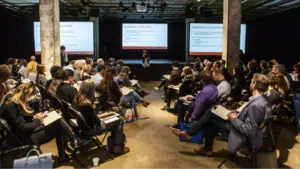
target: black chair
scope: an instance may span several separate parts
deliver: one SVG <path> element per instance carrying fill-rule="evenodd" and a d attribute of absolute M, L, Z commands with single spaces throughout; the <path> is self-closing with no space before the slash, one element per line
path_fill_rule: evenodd
<path fill-rule="evenodd" d="M 13 156 L 13 160 L 15 159 L 17 155 L 24 151 L 25 152 L 26 150 L 26 152 L 31 149 L 38 149 L 39 152 L 42 153 L 39 146 L 38 145 L 30 144 L 26 144 L 11 131 L 11 127 L 9 125 L 5 120 L 0 118 L 0 131 L 1 129 L 0 138 L 0 167 L 2 167 L 2 163 L 5 155 L 13 151 L 16 151 L 15 155 Z"/>
<path fill-rule="evenodd" d="M 261 149 L 264 151 L 272 151 L 276 149 L 275 146 L 275 141 L 272 128 L 272 122 L 273 118 L 271 117 L 265 120 L 258 126 L 258 130 L 261 130 L 268 129 L 270 137 L 271 137 L 272 141 L 272 148 L 270 149 L 264 149 L 266 150 Z M 248 142 L 244 144 L 246 145 L 241 146 L 240 149 L 244 146 L 247 146 L 250 154 L 250 158 L 252 163 L 252 168 L 257 168 L 257 153 L 262 151 L 258 151 L 252 148 L 252 147 Z M 223 161 L 219 164 L 217 168 L 221 168 L 223 164 L 225 164 L 228 159 L 233 156 L 235 155 L 233 154 L 228 154 Z M 264 144 L 263 146 L 265 146 Z"/>
<path fill-rule="evenodd" d="M 82 134 L 82 126 L 78 125 L 78 121 L 82 122 L 80 124 L 90 131 L 94 130 L 90 128 L 82 114 L 80 112 L 73 108 L 73 106 L 69 103 L 63 100 L 61 100 L 63 107 L 65 107 L 67 111 L 72 118 L 71 120 L 70 118 L 69 124 L 73 127 L 78 129 L 74 129 L 77 131 L 76 134 L 78 138 L 79 143 L 78 143 L 77 147 L 73 147 L 74 149 L 71 154 L 72 158 L 74 157 L 77 162 L 83 167 L 87 167 L 86 163 L 82 163 L 79 159 L 77 155 L 83 152 L 82 150 L 87 151 L 89 151 L 88 144 L 93 143 L 100 149 L 104 150 L 105 153 L 112 159 L 114 158 L 113 155 L 108 152 L 105 147 L 102 143 L 103 143 L 106 137 L 108 132 L 103 132 L 105 133 L 104 137 L 102 141 L 99 140 L 97 136 L 103 134 L 95 131 L 92 135 L 87 136 Z"/>

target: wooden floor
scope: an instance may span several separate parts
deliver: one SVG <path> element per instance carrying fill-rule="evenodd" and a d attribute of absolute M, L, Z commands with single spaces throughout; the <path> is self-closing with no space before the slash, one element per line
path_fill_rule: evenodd
<path fill-rule="evenodd" d="M 126 124 L 124 129 L 127 137 L 127 145 L 131 148 L 131 152 L 125 155 L 115 158 L 114 160 L 108 161 L 101 151 L 97 150 L 92 151 L 88 160 L 86 156 L 81 158 L 92 165 L 92 157 L 100 157 L 101 162 L 100 166 L 93 168 L 129 168 L 127 169 L 139 168 L 216 168 L 223 158 L 214 158 L 200 157 L 193 152 L 193 148 L 200 146 L 195 144 L 180 142 L 177 137 L 174 136 L 166 125 L 175 123 L 177 117 L 164 111 L 159 110 L 165 105 L 161 99 L 162 91 L 154 91 L 152 87 L 159 82 L 145 82 L 140 84 L 151 94 L 145 98 L 153 103 L 147 108 L 139 106 L 138 109 L 141 118 L 146 117 L 150 118 L 143 119 L 130 123 Z M 277 152 L 279 159 L 284 165 L 280 166 L 287 168 L 300 168 L 300 136 L 296 134 L 296 131 L 284 128 L 281 133 L 278 139 L 279 149 Z M 259 158 L 264 168 L 272 168 L 276 159 L 275 153 L 268 153 Z M 238 158 L 236 162 L 228 161 L 222 168 L 244 168 L 249 167 L 247 159 L 243 158 Z M 42 146 L 42 152 L 54 152 L 56 155 L 55 141 L 51 141 L 50 143 Z M 227 143 L 219 141 L 215 141 L 214 148 L 215 151 L 219 151 L 227 148 Z M 70 168 L 79 167 L 78 164 L 70 162 L 58 168 Z"/>

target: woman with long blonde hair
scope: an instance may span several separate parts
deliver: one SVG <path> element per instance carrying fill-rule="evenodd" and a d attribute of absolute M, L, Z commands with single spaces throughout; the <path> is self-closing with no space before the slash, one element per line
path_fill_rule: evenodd
<path fill-rule="evenodd" d="M 37 112 L 31 105 L 32 100 L 36 99 L 39 94 L 39 90 L 34 83 L 27 83 L 19 86 L 14 92 L 10 93 L 11 96 L 5 104 L 1 107 L 1 111 L 0 116 L 10 125 L 12 132 L 16 135 L 26 144 L 33 145 L 31 144 L 40 145 L 44 144 L 55 138 L 58 150 L 59 158 L 59 162 L 62 162 L 68 159 L 65 153 L 65 146 L 66 142 L 64 133 L 64 129 L 61 124 L 60 119 L 46 126 L 43 124 L 43 120 L 47 115 L 44 113 L 35 113 Z"/>

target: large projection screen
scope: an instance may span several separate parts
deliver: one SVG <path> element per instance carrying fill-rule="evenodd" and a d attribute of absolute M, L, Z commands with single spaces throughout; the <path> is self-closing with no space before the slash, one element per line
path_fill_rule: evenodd
<path fill-rule="evenodd" d="M 60 43 L 61 47 L 62 45 L 66 47 L 66 51 L 68 54 L 81 55 L 92 55 L 94 54 L 94 50 L 93 29 L 93 22 L 60 22 Z M 40 29 L 40 22 L 34 22 L 34 40 L 35 52 L 38 56 L 41 52 L 41 48 Z"/>
<path fill-rule="evenodd" d="M 168 49 L 168 25 L 166 24 L 134 24 L 132 23 L 128 24 L 123 23 L 122 28 L 122 49 L 153 49 L 164 50 Z"/>
<path fill-rule="evenodd" d="M 191 23 L 190 26 L 190 31 L 189 50 L 189 54 L 191 55 L 195 55 L 202 56 L 200 55 L 211 56 L 218 56 L 222 55 L 222 51 L 223 29 L 223 24 L 218 24 L 198 23 Z M 240 49 L 244 50 L 245 52 L 246 40 L 246 24 L 241 24 L 240 45 Z"/>

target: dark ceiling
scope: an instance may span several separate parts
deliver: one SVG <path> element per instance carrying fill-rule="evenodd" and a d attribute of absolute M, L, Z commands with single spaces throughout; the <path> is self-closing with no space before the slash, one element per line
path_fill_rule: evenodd
<path fill-rule="evenodd" d="M 170 22 L 175 21 L 184 21 L 184 18 L 189 17 L 195 17 L 199 21 L 213 22 L 222 21 L 223 5 L 223 0 L 147 0 L 141 1 L 143 0 L 60 0 L 60 4 L 61 18 L 66 19 L 75 19 L 86 18 L 92 16 L 98 16 L 102 18 L 119 18 L 125 20 L 157 20 Z M 300 0 L 241 0 L 242 4 L 242 20 L 244 22 L 255 19 L 262 16 L 284 11 L 294 8 L 300 7 Z M 0 0 L 0 5 L 11 11 L 14 11 L 21 15 L 38 19 L 39 5 L 38 7 L 39 0 Z M 136 10 L 141 5 L 140 9 L 145 8 L 143 12 Z"/>

